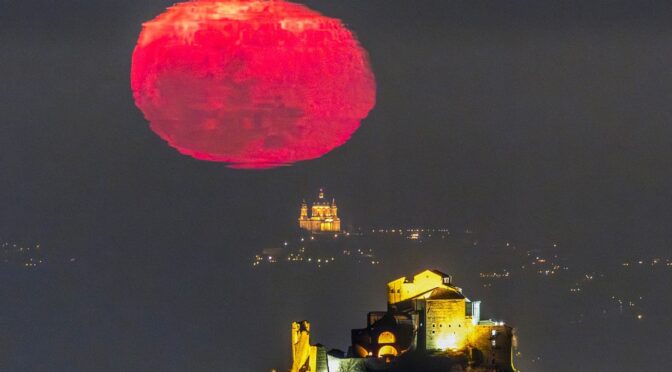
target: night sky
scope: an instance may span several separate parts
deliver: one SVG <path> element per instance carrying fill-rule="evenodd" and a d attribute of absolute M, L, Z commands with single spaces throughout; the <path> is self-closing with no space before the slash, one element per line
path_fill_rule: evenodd
<path fill-rule="evenodd" d="M 0 240 L 47 246 L 62 264 L 34 272 L 0 265 L 0 371 L 261 371 L 284 367 L 289 357 L 289 319 L 274 314 L 288 299 L 267 287 L 271 273 L 252 271 L 249 260 L 259 249 L 293 232 L 300 202 L 323 187 L 338 200 L 345 227 L 418 226 L 469 228 L 494 240 L 505 237 L 523 242 L 562 241 L 563 255 L 596 266 L 632 257 L 670 254 L 672 242 L 672 4 L 666 1 L 307 1 L 303 3 L 348 25 L 368 52 L 377 81 L 377 105 L 348 143 L 319 159 L 266 171 L 230 170 L 220 163 L 199 161 L 179 154 L 152 132 L 133 100 L 129 82 L 131 55 L 142 25 L 171 5 L 173 1 L 0 1 Z M 363 325 L 338 320 L 342 312 L 363 323 L 367 305 L 354 311 L 342 306 L 313 306 L 333 334 L 342 334 L 343 349 L 351 328 Z M 389 265 L 378 274 L 391 280 L 402 274 Z M 632 354 L 657 347 L 643 338 Z M 659 306 L 672 308 L 672 296 L 662 292 Z M 334 275 L 367 277 L 354 268 Z M 310 293 L 321 293 L 316 283 L 304 283 Z M 347 291 L 329 301 L 349 302 Z M 317 317 L 304 308 L 295 317 Z M 670 356 L 658 361 L 672 369 Z M 584 355 L 589 366 L 602 365 Z"/>

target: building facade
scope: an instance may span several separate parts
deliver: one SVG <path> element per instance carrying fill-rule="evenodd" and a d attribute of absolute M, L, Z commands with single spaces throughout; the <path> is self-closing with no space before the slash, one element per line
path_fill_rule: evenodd
<path fill-rule="evenodd" d="M 301 205 L 300 209 L 299 224 L 300 228 L 314 233 L 325 232 L 341 232 L 341 222 L 338 216 L 338 208 L 334 199 L 330 202 L 325 199 L 323 189 L 320 189 L 317 200 L 311 204 L 310 215 L 308 213 L 308 205 L 304 200 Z"/>
<path fill-rule="evenodd" d="M 336 350 L 328 350 L 320 345 L 309 345 L 309 326 L 305 323 L 294 323 L 293 329 L 304 329 L 304 346 L 298 348 L 310 352 L 295 353 L 292 372 L 304 372 L 308 371 L 329 372 L 347 371 L 356 372 L 385 371 L 437 371 L 514 372 L 512 357 L 513 329 L 502 322 L 480 319 L 480 301 L 472 301 L 464 296 L 461 289 L 453 285 L 451 276 L 435 270 L 426 270 L 410 278 L 402 277 L 387 284 L 387 311 L 370 312 L 367 316 L 367 327 L 350 331 L 352 343 L 347 353 Z"/>

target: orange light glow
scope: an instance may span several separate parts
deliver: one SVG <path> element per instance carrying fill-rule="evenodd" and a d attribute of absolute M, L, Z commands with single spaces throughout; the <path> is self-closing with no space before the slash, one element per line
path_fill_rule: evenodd
<path fill-rule="evenodd" d="M 394 334 L 393 333 L 388 331 L 384 331 L 379 335 L 378 340 L 378 344 L 389 344 L 394 343 L 396 342 L 396 338 Z"/>
<path fill-rule="evenodd" d="M 393 346 L 387 345 L 380 347 L 378 354 L 378 357 L 393 356 L 397 356 L 398 354 L 397 350 Z"/>
<path fill-rule="evenodd" d="M 455 334 L 448 334 L 444 336 L 443 336 L 437 340 L 437 345 L 440 349 L 445 350 L 456 350 L 460 348 L 460 345 Z"/>

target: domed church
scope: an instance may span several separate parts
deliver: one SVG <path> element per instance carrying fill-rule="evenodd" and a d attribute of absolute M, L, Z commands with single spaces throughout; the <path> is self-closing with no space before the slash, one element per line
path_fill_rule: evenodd
<path fill-rule="evenodd" d="M 310 216 L 308 216 L 308 205 L 304 200 L 300 206 L 299 228 L 315 233 L 324 232 L 341 232 L 341 226 L 340 219 L 338 216 L 338 209 L 334 198 L 330 203 L 325 198 L 323 189 L 320 189 L 317 200 L 312 203 Z"/>

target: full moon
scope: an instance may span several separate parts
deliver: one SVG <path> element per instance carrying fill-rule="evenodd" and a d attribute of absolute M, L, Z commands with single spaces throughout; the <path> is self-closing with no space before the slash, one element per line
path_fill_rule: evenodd
<path fill-rule="evenodd" d="M 367 54 L 355 37 L 340 20 L 324 16 L 304 6 L 286 1 L 238 0 L 198 0 L 174 5 L 152 20 L 144 24 L 132 56 L 131 83 L 134 99 L 155 133 L 181 153 L 202 160 L 222 162 L 234 168 L 270 168 L 319 157 L 348 141 L 375 104 L 375 78 L 371 70 Z"/>

